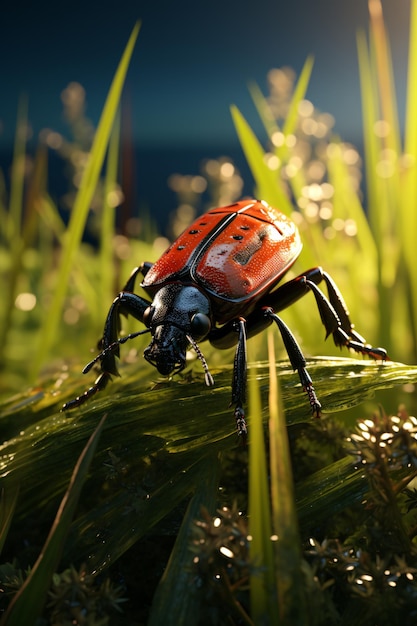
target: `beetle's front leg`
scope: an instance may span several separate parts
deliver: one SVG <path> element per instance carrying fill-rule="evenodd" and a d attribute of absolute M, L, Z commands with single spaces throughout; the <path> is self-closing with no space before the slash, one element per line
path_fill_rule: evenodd
<path fill-rule="evenodd" d="M 102 353 L 99 357 L 101 372 L 94 385 L 81 395 L 63 405 L 62 410 L 67 410 L 81 405 L 97 392 L 103 390 L 113 377 L 119 375 L 116 363 L 116 358 L 120 353 L 118 336 L 120 328 L 120 314 L 126 315 L 131 315 L 142 322 L 144 313 L 151 303 L 133 293 L 122 291 L 114 300 L 109 310 L 104 327 L 103 337 L 99 343 Z M 86 374 L 90 369 L 90 364 L 83 369 Z M 137 271 L 132 280 L 136 277 Z"/>
<path fill-rule="evenodd" d="M 235 324 L 235 330 L 237 324 L 238 340 L 235 354 L 232 385 L 232 400 L 231 404 L 235 404 L 235 409 L 234 413 L 238 434 L 245 444 L 247 436 L 247 428 L 243 406 L 246 399 L 247 363 L 246 334 L 246 321 L 241 317 Z"/>
<path fill-rule="evenodd" d="M 124 287 L 122 288 L 121 292 L 129 292 L 133 293 L 135 288 L 135 282 L 138 274 L 142 274 L 144 278 L 153 265 L 149 262 L 144 262 L 138 267 L 137 267 L 132 271 L 130 276 Z"/>

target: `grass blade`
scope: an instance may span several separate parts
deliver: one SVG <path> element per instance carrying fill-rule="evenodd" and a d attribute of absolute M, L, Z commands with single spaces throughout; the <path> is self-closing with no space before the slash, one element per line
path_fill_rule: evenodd
<path fill-rule="evenodd" d="M 272 530 L 267 465 L 266 458 L 259 386 L 255 376 L 250 376 L 249 383 L 250 446 L 249 451 L 249 525 L 251 538 L 250 549 L 250 558 L 252 565 L 252 571 L 250 577 L 250 599 L 252 620 L 256 624 L 268 623 L 273 624 L 279 624 L 273 549 L 271 538 Z"/>
<path fill-rule="evenodd" d="M 268 331 L 269 370 L 270 380 L 269 403 L 270 463 L 270 472 L 273 530 L 276 539 L 273 543 L 275 555 L 275 570 L 277 583 L 278 601 L 280 624 L 291 626 L 295 624 L 302 626 L 310 623 L 304 591 L 302 560 L 298 522 L 295 504 L 294 489 L 287 426 L 281 400 L 275 362 L 273 333 Z"/>
<path fill-rule="evenodd" d="M 310 55 L 306 60 L 296 85 L 291 102 L 291 105 L 286 118 L 283 128 L 283 132 L 286 137 L 295 131 L 298 121 L 299 113 L 299 104 L 304 98 L 308 87 L 314 63 L 314 58 Z"/>
<path fill-rule="evenodd" d="M 414 354 L 417 354 L 417 274 L 415 270 L 415 234 L 417 230 L 417 119 L 416 113 L 417 109 L 417 3 L 412 1 L 411 6 L 408 67 L 406 113 L 404 136 L 404 183 L 401 206 L 402 212 L 402 235 L 403 249 L 408 273 L 411 295 L 410 299 L 412 308 L 411 323 L 414 342 Z"/>
<path fill-rule="evenodd" d="M 257 195 L 261 198 L 265 199 L 272 204 L 280 208 L 280 210 L 288 215 L 292 213 L 292 206 L 287 196 L 284 191 L 276 173 L 269 168 L 264 159 L 265 153 L 261 145 L 245 119 L 236 106 L 231 106 L 231 112 L 233 120 L 241 145 L 255 181 Z"/>
<path fill-rule="evenodd" d="M 58 566 L 63 547 L 82 488 L 91 463 L 106 416 L 104 416 L 93 433 L 79 458 L 72 475 L 71 480 L 43 549 L 31 572 L 21 589 L 13 599 L 1 622 L 1 626 L 20 626 L 24 624 L 33 624 L 41 612 L 52 577 Z"/>
<path fill-rule="evenodd" d="M 120 110 L 110 138 L 104 189 L 104 203 L 101 224 L 100 251 L 100 267 L 101 271 L 100 280 L 101 281 L 99 299 L 100 302 L 111 302 L 114 296 L 115 268 L 112 248 L 114 239 L 115 229 L 115 207 L 111 200 L 112 196 L 116 191 L 118 169 L 120 138 Z"/>
<path fill-rule="evenodd" d="M 0 553 L 2 552 L 3 548 L 16 506 L 19 492 L 19 488 L 12 484 L 4 487 L 1 492 L 0 497 Z"/>
<path fill-rule="evenodd" d="M 41 331 L 38 350 L 34 360 L 32 371 L 32 379 L 36 377 L 56 337 L 71 271 L 77 249 L 80 244 L 91 201 L 101 172 L 110 136 L 119 104 L 124 83 L 129 64 L 140 28 L 139 21 L 135 26 L 130 37 L 118 67 L 108 94 L 94 140 L 89 160 L 83 175 L 72 213 L 62 254 L 56 287 L 49 311 L 48 318 Z"/>
<path fill-rule="evenodd" d="M 199 606 L 199 594 L 204 593 L 204 589 L 198 589 L 195 580 L 195 573 L 190 566 L 192 559 L 192 553 L 190 547 L 194 529 L 195 520 L 200 518 L 202 506 L 214 515 L 220 471 L 220 465 L 217 455 L 210 454 L 200 461 L 201 475 L 204 479 L 197 484 L 195 493 L 188 507 L 167 566 L 153 599 L 152 611 L 148 626 L 158 626 L 162 624 L 166 626 L 176 626 L 180 624 L 198 624 Z"/>

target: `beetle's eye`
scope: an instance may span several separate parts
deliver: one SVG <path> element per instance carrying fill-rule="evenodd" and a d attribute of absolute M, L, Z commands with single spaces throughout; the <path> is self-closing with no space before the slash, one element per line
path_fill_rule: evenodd
<path fill-rule="evenodd" d="M 191 321 L 191 333 L 194 339 L 201 339 L 205 337 L 209 332 L 211 328 L 211 324 L 210 320 L 208 316 L 202 313 L 197 313 L 192 316 Z"/>
<path fill-rule="evenodd" d="M 150 327 L 154 311 L 154 307 L 153 306 L 149 306 L 144 312 L 143 317 L 143 322 L 145 325 L 145 326 L 149 328 Z"/>

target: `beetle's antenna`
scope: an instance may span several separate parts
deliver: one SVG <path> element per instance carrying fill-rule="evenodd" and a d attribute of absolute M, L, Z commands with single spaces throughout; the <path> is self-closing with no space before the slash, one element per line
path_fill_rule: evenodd
<path fill-rule="evenodd" d="M 131 333 L 125 336 L 110 344 L 103 350 L 91 361 L 83 368 L 82 372 L 85 374 L 89 372 L 95 364 L 95 363 L 101 359 L 107 354 L 116 350 L 119 345 L 125 343 L 129 340 L 133 339 L 140 335 L 150 332 L 150 329 L 146 329 L 138 332 Z"/>
<path fill-rule="evenodd" d="M 204 356 L 200 348 L 191 335 L 187 334 L 186 337 L 196 353 L 198 358 L 202 364 L 205 374 L 205 382 L 207 386 L 214 386 L 214 380 L 209 370 L 208 365 Z"/>

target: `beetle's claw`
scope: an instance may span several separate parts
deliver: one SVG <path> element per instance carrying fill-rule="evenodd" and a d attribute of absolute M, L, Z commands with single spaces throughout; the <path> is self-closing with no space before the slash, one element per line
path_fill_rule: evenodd
<path fill-rule="evenodd" d="M 373 359 L 385 361 L 389 358 L 385 349 L 379 347 L 375 348 L 366 343 L 364 338 L 357 333 L 352 328 L 349 334 L 340 327 L 333 334 L 335 345 L 341 348 L 345 347 L 349 348 L 360 354 L 368 356 Z"/>
<path fill-rule="evenodd" d="M 91 387 L 82 394 L 74 399 L 69 401 L 62 406 L 61 411 L 65 411 L 70 410 L 84 404 L 87 400 L 98 392 L 104 389 L 109 381 L 111 380 L 111 375 L 107 372 L 103 372 L 96 380 L 93 386 Z"/>
<path fill-rule="evenodd" d="M 304 388 L 307 394 L 310 404 L 312 411 L 313 416 L 318 419 L 322 418 L 321 417 L 321 411 L 322 407 L 321 404 L 317 398 L 314 388 L 312 385 L 308 385 L 310 386 Z"/>
<path fill-rule="evenodd" d="M 309 401 L 313 416 L 317 418 L 321 418 L 321 404 L 318 399 L 315 391 L 311 377 L 306 368 L 299 368 L 298 371 L 300 379 L 303 389 L 306 393 Z"/>
<path fill-rule="evenodd" d="M 235 409 L 234 414 L 238 435 L 242 440 L 245 445 L 247 438 L 247 434 L 248 434 L 244 411 L 242 407 L 238 406 Z"/>

